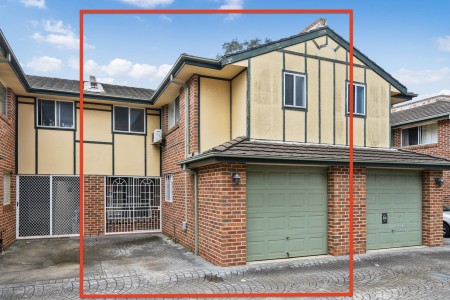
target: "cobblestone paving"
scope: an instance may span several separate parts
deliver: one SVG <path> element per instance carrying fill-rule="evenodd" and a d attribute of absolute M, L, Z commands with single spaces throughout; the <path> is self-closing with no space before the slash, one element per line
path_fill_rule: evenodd
<path fill-rule="evenodd" d="M 85 278 L 84 287 L 86 294 L 107 294 L 180 293 L 244 293 L 267 292 L 343 292 L 348 290 L 348 259 L 344 257 L 334 258 L 327 257 L 303 260 L 251 265 L 245 267 L 197 269 L 173 272 L 159 272 L 152 274 L 146 274 L 131 270 L 112 276 L 93 276 Z M 408 249 L 403 251 L 393 251 L 355 256 L 355 299 L 450 299 L 450 245 L 437 248 Z M 36 282 L 8 285 L 0 285 L 0 299 L 79 299 L 79 279 L 65 279 L 63 280 Z"/>

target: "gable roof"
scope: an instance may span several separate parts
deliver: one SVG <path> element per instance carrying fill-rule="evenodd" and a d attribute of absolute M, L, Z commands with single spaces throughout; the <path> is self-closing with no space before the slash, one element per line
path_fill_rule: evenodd
<path fill-rule="evenodd" d="M 187 167 L 196 167 L 210 163 L 217 162 L 281 163 L 286 164 L 329 165 L 348 165 L 349 159 L 349 146 L 319 144 L 297 143 L 278 142 L 261 140 L 256 140 L 240 137 L 213 148 L 210 150 L 181 162 L 179 164 L 187 165 Z M 450 169 L 450 160 L 449 160 L 411 151 L 391 148 L 382 148 L 354 147 L 354 166 L 361 166 L 388 167 L 412 168 Z"/>
<path fill-rule="evenodd" d="M 399 127 L 403 125 L 444 118 L 448 118 L 450 115 L 450 96 L 441 96 L 436 98 L 426 99 L 422 101 L 406 104 L 393 108 L 391 115 L 391 127 Z"/>
<path fill-rule="evenodd" d="M 97 98 L 114 99 L 131 100 L 146 101 L 148 105 L 155 90 L 149 89 L 132 87 L 99 83 L 103 86 L 104 93 L 97 93 L 84 90 L 84 95 L 89 98 Z M 34 92 L 57 92 L 66 93 L 74 95 L 79 95 L 79 80 L 74 80 L 64 79 L 30 75 L 26 75 L 26 78 L 30 86 L 30 90 Z"/>
<path fill-rule="evenodd" d="M 348 51 L 350 47 L 349 43 L 344 38 L 328 27 L 323 27 L 316 30 L 312 30 L 308 32 L 302 32 L 293 36 L 275 41 L 247 50 L 240 51 L 229 55 L 225 55 L 221 60 L 222 65 L 228 64 L 243 60 L 287 47 L 313 39 L 324 36 L 328 36 L 338 43 L 342 47 Z M 353 47 L 354 51 L 354 56 L 360 60 L 402 93 L 402 96 L 410 99 L 416 95 L 412 93 L 408 93 L 407 88 L 396 79 L 389 73 L 378 65 L 355 47 Z"/>

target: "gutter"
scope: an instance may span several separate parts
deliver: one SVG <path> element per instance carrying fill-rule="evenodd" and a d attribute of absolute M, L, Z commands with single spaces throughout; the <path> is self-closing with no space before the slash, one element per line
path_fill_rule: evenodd
<path fill-rule="evenodd" d="M 420 123 L 426 121 L 431 121 L 439 119 L 448 118 L 450 119 L 450 114 L 448 113 L 444 113 L 446 114 L 442 114 L 430 116 L 418 119 L 413 120 L 406 122 L 396 124 L 391 126 L 392 130 L 393 129 L 399 128 L 405 125 L 415 124 Z"/>

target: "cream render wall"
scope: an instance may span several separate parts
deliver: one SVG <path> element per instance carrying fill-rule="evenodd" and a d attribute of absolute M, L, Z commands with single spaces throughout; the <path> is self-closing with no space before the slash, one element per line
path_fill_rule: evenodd
<path fill-rule="evenodd" d="M 33 105 L 27 104 L 18 104 L 18 127 L 17 131 L 18 137 L 18 154 L 18 174 L 35 174 L 35 155 L 36 151 L 35 142 L 35 134 L 36 136 L 34 125 L 34 101 Z M 18 101 L 29 102 L 22 98 L 19 98 Z"/>
<path fill-rule="evenodd" d="M 322 37 L 314 41 L 309 41 L 250 58 L 250 137 L 257 139 L 348 145 L 349 119 L 345 111 L 346 89 L 349 71 L 345 63 L 349 60 L 347 51 L 330 38 Z M 389 84 L 377 74 L 355 57 L 354 62 L 354 81 L 366 85 L 366 117 L 354 117 L 354 142 L 356 146 L 389 147 L 389 111 L 390 103 Z M 287 108 L 283 109 L 283 88 L 282 73 L 283 69 L 307 74 L 307 110 L 294 110 Z"/>
<path fill-rule="evenodd" d="M 231 139 L 230 118 L 230 82 L 226 80 L 222 80 L 200 77 L 200 151 L 202 152 L 216 146 L 228 141 Z"/>
<path fill-rule="evenodd" d="M 161 127 L 160 120 L 160 116 L 151 115 L 147 115 L 147 130 L 148 136 L 146 140 L 147 162 L 146 160 L 147 166 L 147 176 L 153 176 L 157 177 L 160 176 L 161 159 L 160 158 L 160 149 L 159 145 L 152 145 L 152 132 L 156 129 L 160 129 Z"/>
<path fill-rule="evenodd" d="M 74 146 L 73 131 L 63 130 L 57 130 L 39 129 L 37 134 L 38 138 L 38 174 L 73 174 L 74 170 Z"/>
<path fill-rule="evenodd" d="M 245 136 L 247 128 L 246 129 L 247 119 L 246 121 L 247 113 L 246 115 L 247 109 L 246 105 L 247 103 L 247 72 L 244 72 L 241 74 L 232 81 L 232 119 L 231 123 L 232 129 L 232 139 L 241 136 Z"/>

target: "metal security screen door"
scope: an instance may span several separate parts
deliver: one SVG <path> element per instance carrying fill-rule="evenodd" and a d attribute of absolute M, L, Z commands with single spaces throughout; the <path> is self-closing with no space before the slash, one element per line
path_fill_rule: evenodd
<path fill-rule="evenodd" d="M 106 233 L 115 233 L 138 232 L 142 231 L 151 232 L 157 232 L 161 231 L 161 212 L 160 189 L 160 178 L 140 177 L 107 177 L 106 182 L 105 229 Z"/>
<path fill-rule="evenodd" d="M 17 238 L 37 237 L 70 236 L 79 234 L 79 197 L 80 193 L 79 176 L 18 176 L 17 227 Z"/>

